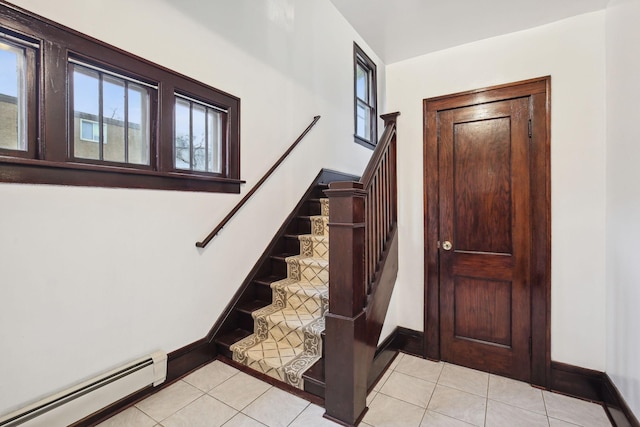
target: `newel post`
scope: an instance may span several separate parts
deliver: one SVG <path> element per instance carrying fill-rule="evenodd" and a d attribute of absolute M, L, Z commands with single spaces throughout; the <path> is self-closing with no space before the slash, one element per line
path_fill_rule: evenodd
<path fill-rule="evenodd" d="M 361 183 L 355 182 L 334 182 L 326 192 L 329 199 L 329 239 L 330 243 L 329 260 L 329 310 L 326 314 L 325 363 L 325 417 L 338 421 L 344 425 L 354 425 L 361 419 L 366 409 L 367 379 L 366 344 L 366 318 L 364 310 L 365 294 L 364 262 L 365 226 L 365 192 Z"/>

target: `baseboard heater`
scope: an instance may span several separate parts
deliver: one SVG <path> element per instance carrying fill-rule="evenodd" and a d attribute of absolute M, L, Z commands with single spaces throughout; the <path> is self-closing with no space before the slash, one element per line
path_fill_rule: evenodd
<path fill-rule="evenodd" d="M 16 411 L 0 417 L 0 427 L 22 426 L 27 427 L 58 427 L 67 426 L 141 389 L 151 385 L 156 386 L 165 381 L 167 370 L 167 355 L 163 352 L 156 352 L 147 356 L 105 373 L 36 402 Z"/>

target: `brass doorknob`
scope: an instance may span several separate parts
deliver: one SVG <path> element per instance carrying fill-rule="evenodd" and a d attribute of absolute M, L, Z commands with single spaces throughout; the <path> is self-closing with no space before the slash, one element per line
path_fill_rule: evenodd
<path fill-rule="evenodd" d="M 442 245 L 442 247 L 443 249 L 448 251 L 452 249 L 452 243 L 449 241 L 444 241 Z"/>

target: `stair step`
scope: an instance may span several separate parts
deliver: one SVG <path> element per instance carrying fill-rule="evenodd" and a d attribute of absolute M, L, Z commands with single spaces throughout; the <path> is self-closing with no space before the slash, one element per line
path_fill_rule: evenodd
<path fill-rule="evenodd" d="M 313 365 L 303 374 L 304 386 L 304 390 L 312 394 L 320 397 L 324 399 L 325 397 L 325 382 L 324 361 L 323 357 Z"/>
<path fill-rule="evenodd" d="M 266 302 L 262 300 L 253 300 L 255 301 L 250 301 L 243 304 L 237 307 L 237 309 L 239 312 L 251 315 L 252 312 L 271 304 L 271 302 Z"/>
<path fill-rule="evenodd" d="M 300 254 L 290 253 L 284 253 L 282 254 L 272 255 L 271 258 L 278 261 L 286 262 L 286 258 L 297 255 L 299 255 Z"/>
<path fill-rule="evenodd" d="M 252 334 L 250 331 L 238 328 L 215 339 L 216 346 L 219 353 L 232 360 L 232 352 L 228 349 L 232 344 Z"/>
<path fill-rule="evenodd" d="M 273 275 L 261 278 L 260 278 L 253 281 L 254 283 L 265 286 L 270 287 L 271 283 L 284 279 L 287 276 L 282 276 Z"/>

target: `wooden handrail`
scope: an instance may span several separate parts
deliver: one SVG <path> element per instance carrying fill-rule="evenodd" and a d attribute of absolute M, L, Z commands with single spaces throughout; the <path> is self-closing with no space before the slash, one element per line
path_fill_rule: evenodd
<path fill-rule="evenodd" d="M 385 121 L 385 129 L 369 161 L 360 181 L 363 184 L 364 188 L 368 188 L 371 184 L 374 175 L 380 164 L 389 144 L 396 133 L 396 128 L 395 124 L 397 117 L 401 113 L 397 112 L 385 114 L 380 116 Z"/>
<path fill-rule="evenodd" d="M 257 183 L 224 218 L 202 241 L 196 242 L 196 247 L 200 248 L 204 248 L 220 231 L 229 221 L 243 206 L 259 188 L 281 164 L 284 160 L 313 127 L 317 123 L 321 116 L 317 115 L 307 127 L 285 152 L 263 176 Z"/>

